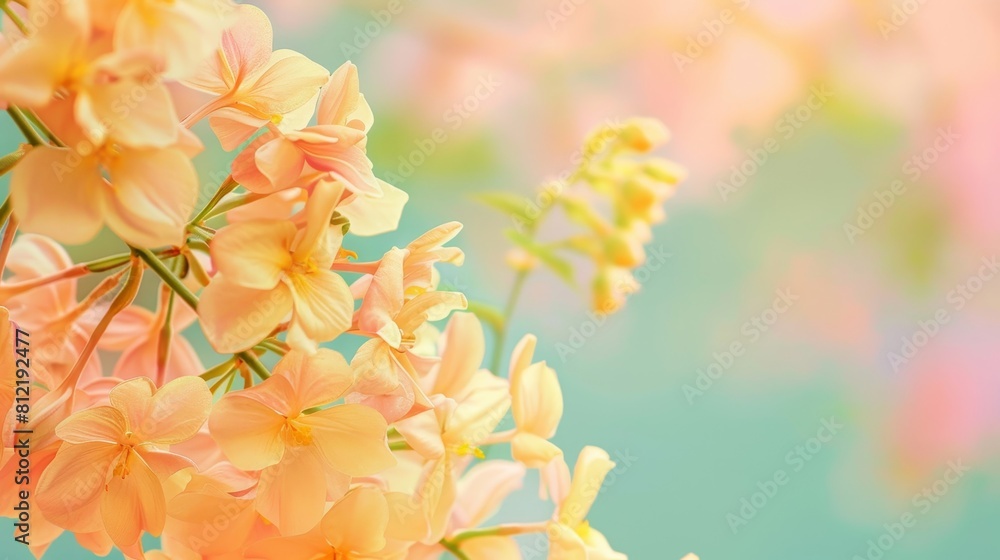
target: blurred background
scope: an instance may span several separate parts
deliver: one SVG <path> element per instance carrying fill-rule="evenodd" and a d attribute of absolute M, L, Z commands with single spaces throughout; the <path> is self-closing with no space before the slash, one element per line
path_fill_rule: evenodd
<path fill-rule="evenodd" d="M 442 284 L 496 306 L 504 302 L 514 276 L 504 265 L 510 219 L 474 201 L 476 192 L 505 190 L 531 197 L 539 184 L 570 169 L 584 135 L 594 127 L 636 115 L 660 118 L 674 135 L 662 154 L 688 167 L 691 176 L 667 204 L 668 222 L 655 228 L 649 262 L 663 265 L 636 271 L 641 287 L 622 311 L 604 320 L 589 314 L 586 273 L 577 292 L 543 270 L 529 279 L 513 325 L 512 342 L 528 331 L 540 337 L 537 354 L 559 372 L 567 404 L 557 442 L 572 460 L 585 444 L 600 445 L 618 462 L 589 519 L 617 549 L 636 559 L 675 559 L 693 550 L 704 560 L 1000 558 L 1000 343 L 1000 196 L 995 173 L 1000 157 L 1000 4 L 992 0 L 678 0 L 510 0 L 503 3 L 393 0 L 261 0 L 275 25 L 275 46 L 298 50 L 332 70 L 348 59 L 356 63 L 376 120 L 368 147 L 378 174 L 411 194 L 400 231 L 362 244 L 372 258 L 440 223 L 456 219 L 467 225 L 457 242 L 469 256 L 463 268 L 442 268 Z M 497 520 L 543 520 L 552 510 L 537 498 L 537 477 L 530 476 L 523 491 L 502 510 Z M 208 190 L 218 184 L 229 157 L 210 139 L 198 162 Z M 50 552 L 53 558 L 81 558 L 71 539 L 62 538 Z M 3 124 L 4 149 L 17 145 L 16 129 Z M 108 253 L 90 246 L 73 254 L 80 259 Z M 524 558 L 543 558 L 531 541 L 524 541 Z"/>

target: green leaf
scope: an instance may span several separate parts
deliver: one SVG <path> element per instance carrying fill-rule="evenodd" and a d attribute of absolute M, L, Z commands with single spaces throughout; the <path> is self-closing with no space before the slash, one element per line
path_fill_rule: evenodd
<path fill-rule="evenodd" d="M 516 220 L 520 221 L 523 225 L 530 226 L 538 217 L 538 211 L 534 212 L 534 217 L 529 216 L 532 212 L 528 209 L 532 206 L 527 198 L 510 192 L 498 191 L 490 191 L 476 194 L 474 198 L 480 202 L 496 209 Z"/>
<path fill-rule="evenodd" d="M 529 237 L 516 230 L 509 229 L 504 232 L 514 243 L 530 254 L 537 258 L 554 272 L 568 284 L 575 288 L 574 272 L 570 262 L 556 254 L 553 249 L 540 244 Z"/>

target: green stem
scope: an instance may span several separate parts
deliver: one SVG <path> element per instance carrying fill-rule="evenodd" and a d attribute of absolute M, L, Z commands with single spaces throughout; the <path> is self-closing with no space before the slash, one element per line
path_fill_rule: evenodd
<path fill-rule="evenodd" d="M 399 451 L 410 450 L 414 449 L 405 441 L 393 441 L 388 444 L 390 450 L 395 451 Z"/>
<path fill-rule="evenodd" d="M 3 0 L 0 4 L 0 8 L 12 21 L 18 28 L 23 35 L 27 36 L 31 33 L 23 21 L 17 14 L 17 13 L 10 9 L 7 0 Z"/>
<path fill-rule="evenodd" d="M 471 560 L 457 545 L 452 543 L 445 539 L 438 542 L 455 557 L 460 560 Z"/>
<path fill-rule="evenodd" d="M 490 527 L 461 531 L 452 536 L 450 540 L 452 544 L 457 545 L 462 542 L 474 538 L 496 536 L 512 536 L 530 533 L 545 532 L 548 526 L 544 523 L 531 523 L 527 524 L 506 524 Z"/>
<path fill-rule="evenodd" d="M 258 358 L 253 352 L 248 351 L 245 351 L 234 354 L 241 360 L 255 373 L 263 380 L 269 379 L 270 374 L 265 366 L 260 362 Z"/>
<path fill-rule="evenodd" d="M 55 135 L 48 126 L 43 123 L 33 111 L 27 110 L 29 111 L 24 111 L 25 115 L 36 128 L 41 131 L 50 142 L 55 145 L 61 147 L 67 146 L 60 140 Z"/>
<path fill-rule="evenodd" d="M 514 281 L 511 291 L 504 308 L 502 317 L 504 321 L 499 325 L 491 363 L 491 371 L 496 375 L 501 375 L 500 373 L 510 321 L 529 274 L 529 270 L 519 270 L 516 275 Z"/>
<path fill-rule="evenodd" d="M 266 339 L 257 344 L 258 347 L 271 351 L 280 356 L 285 356 L 288 352 L 288 350 L 283 343 L 279 340 L 271 338 L 272 339 Z"/>
<path fill-rule="evenodd" d="M 34 146 L 38 146 L 42 145 L 46 142 L 30 124 L 18 108 L 14 106 L 8 106 L 7 111 L 28 142 Z"/>
<path fill-rule="evenodd" d="M 8 196 L 0 206 L 0 224 L 5 223 L 12 213 L 12 205 L 11 201 Z"/>
<path fill-rule="evenodd" d="M 223 214 L 229 211 L 247 204 L 260 200 L 266 196 L 255 193 L 244 193 L 222 200 L 219 204 L 204 216 L 204 222 Z"/>
<path fill-rule="evenodd" d="M 144 249 L 132 248 L 161 279 L 165 283 L 195 311 L 198 306 L 198 299 L 167 266 L 148 250 Z M 262 364 L 254 353 L 249 351 L 245 351 L 234 354 L 241 360 L 262 379 L 267 379 L 271 376 L 266 367 Z"/>
<path fill-rule="evenodd" d="M 21 159 L 25 155 L 25 151 L 19 149 L 0 158 L 0 176 L 4 175 L 12 169 Z"/>
<path fill-rule="evenodd" d="M 144 249 L 132 248 L 142 259 L 161 279 L 165 283 L 193 309 L 197 311 L 198 299 L 183 283 L 173 272 L 169 270 L 163 262 L 147 249 Z"/>
<path fill-rule="evenodd" d="M 196 215 L 194 219 L 189 222 L 189 226 L 197 226 L 203 223 L 207 217 L 212 211 L 216 205 L 220 203 L 225 196 L 237 188 L 239 185 L 230 175 L 221 185 L 213 197 L 200 212 Z"/>

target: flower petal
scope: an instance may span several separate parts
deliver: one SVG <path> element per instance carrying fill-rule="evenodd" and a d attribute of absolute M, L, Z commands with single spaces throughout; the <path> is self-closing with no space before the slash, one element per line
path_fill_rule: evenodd
<path fill-rule="evenodd" d="M 290 312 L 292 308 L 292 296 L 285 284 L 280 284 L 272 290 L 260 290 L 244 287 L 229 281 L 228 276 L 216 276 L 213 280 L 202 292 L 198 310 L 203 328 L 207 338 L 217 352 L 226 354 L 240 352 L 248 349 L 268 336 Z"/>
<path fill-rule="evenodd" d="M 117 444 L 123 439 L 128 427 L 124 415 L 118 410 L 110 406 L 100 406 L 78 412 L 62 421 L 56 428 L 56 435 L 65 442 L 72 444 L 80 444 L 94 442 L 101 442 L 111 444 Z"/>
<path fill-rule="evenodd" d="M 405 205 L 410 197 L 407 193 L 379 179 L 378 183 L 382 193 L 380 197 L 365 193 L 357 193 L 339 206 L 337 210 L 351 221 L 350 232 L 355 235 L 364 236 L 372 236 L 396 230 Z"/>
<path fill-rule="evenodd" d="M 350 389 L 354 382 L 354 375 L 351 368 L 341 354 L 326 348 L 320 348 L 315 354 L 309 355 L 293 350 L 280 360 L 273 370 L 273 375 L 279 375 L 288 379 L 298 402 L 292 408 L 298 411 L 330 403 L 339 399 Z"/>
<path fill-rule="evenodd" d="M 68 530 L 79 532 L 100 530 L 99 503 L 112 464 L 120 452 L 118 446 L 100 442 L 77 444 L 63 444 L 52 463 L 42 473 L 38 485 L 35 499 L 40 510 L 47 519 Z"/>
<path fill-rule="evenodd" d="M 313 441 L 325 459 L 335 470 L 353 476 L 366 476 L 374 474 L 396 464 L 396 459 L 389 450 L 386 441 L 387 424 L 384 418 L 372 408 L 358 404 L 344 404 L 325 409 L 299 418 L 300 422 L 312 428 Z"/>
<path fill-rule="evenodd" d="M 371 487 L 361 486 L 347 493 L 343 498 L 333 505 L 321 521 L 322 530 L 327 541 L 336 551 L 366 554 L 378 552 L 386 546 L 385 532 L 389 521 L 389 511 L 387 502 L 381 491 Z"/>
<path fill-rule="evenodd" d="M 154 536 L 159 536 L 163 529 L 166 518 L 166 508 L 163 488 L 159 480 L 139 454 L 131 453 L 127 460 L 126 474 L 122 475 L 112 476 L 107 485 L 107 491 L 101 499 L 101 512 L 105 527 L 109 535 L 118 547 L 125 548 L 137 542 L 143 530 L 147 531 Z"/>
<path fill-rule="evenodd" d="M 261 473 L 261 482 L 258 488 L 257 507 L 261 515 L 278 527 L 282 535 L 293 535 L 305 533 L 316 526 L 322 518 L 325 506 L 327 493 L 322 461 L 314 449 L 307 447 L 290 447 L 277 465 L 270 466 Z"/>
<path fill-rule="evenodd" d="M 207 420 L 212 403 L 212 396 L 205 381 L 197 376 L 184 376 L 171 381 L 155 391 L 150 403 L 150 408 L 141 426 L 133 428 L 140 440 L 167 445 L 175 444 L 191 438 Z"/>
<path fill-rule="evenodd" d="M 615 465 L 605 450 L 592 446 L 587 446 L 581 452 L 576 463 L 568 496 L 559 507 L 559 522 L 570 527 L 576 527 L 584 521 L 600 489 L 607 474 Z"/>
<path fill-rule="evenodd" d="M 311 341 L 324 342 L 332 340 L 350 328 L 354 309 L 354 300 L 349 287 L 340 275 L 330 270 L 319 270 L 310 274 L 295 274 L 290 276 L 291 291 L 294 302 L 293 326 Z M 296 342 L 289 332 L 289 343 L 295 346 Z"/>
<path fill-rule="evenodd" d="M 232 281 L 247 288 L 270 290 L 276 286 L 287 269 L 292 266 L 290 248 L 296 233 L 295 225 L 286 220 L 276 221 L 262 221 L 237 222 L 220 230 L 211 243 L 212 258 L 219 271 Z"/>
<path fill-rule="evenodd" d="M 108 188 L 99 171 L 97 160 L 91 157 L 81 157 L 68 149 L 40 146 L 31 149 L 13 170 L 11 181 L 11 198 L 14 212 L 24 231 L 41 233 L 65 244 L 82 244 L 93 238 L 103 225 L 103 190 Z"/>
<path fill-rule="evenodd" d="M 282 458 L 284 443 L 281 434 L 286 419 L 280 414 L 257 400 L 244 396 L 239 392 L 227 394 L 216 403 L 209 418 L 209 429 L 228 459 L 236 466 L 245 470 L 259 470 L 278 463 Z"/>
<path fill-rule="evenodd" d="M 482 325 L 474 313 L 455 313 L 450 319 L 446 328 L 442 334 L 439 351 L 441 358 L 433 388 L 430 392 L 443 394 L 450 397 L 457 397 L 479 369 L 485 356 L 485 342 Z"/>
<path fill-rule="evenodd" d="M 162 245 L 181 245 L 184 238 L 184 228 L 196 202 L 198 187 L 198 179 L 190 159 L 178 149 L 126 150 L 109 165 L 109 172 L 113 184 L 112 195 L 108 197 L 107 219 L 109 227 L 126 242 L 142 248 L 149 248 Z"/>
<path fill-rule="evenodd" d="M 515 462 L 496 460 L 490 460 L 475 465 L 469 469 L 459 481 L 456 514 L 461 516 L 461 527 L 478 527 L 496 513 L 504 500 L 513 492 L 521 488 L 526 471 L 525 467 Z"/>

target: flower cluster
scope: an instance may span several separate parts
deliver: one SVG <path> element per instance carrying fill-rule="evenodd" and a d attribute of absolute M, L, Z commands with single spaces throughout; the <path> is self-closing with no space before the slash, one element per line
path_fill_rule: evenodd
<path fill-rule="evenodd" d="M 395 231 L 408 194 L 376 178 L 365 148 L 373 117 L 350 62 L 331 72 L 297 52 L 272 49 L 272 25 L 260 9 L 223 0 L 31 0 L 26 6 L 3 4 L 13 28 L 0 58 L 0 99 L 28 142 L 0 162 L 12 174 L 10 199 L 1 206 L 0 269 L 8 273 L 0 285 L 0 399 L 4 420 L 1 472 L 6 482 L 19 467 L 12 430 L 23 423 L 32 431 L 31 481 L 0 489 L 5 515 L 27 491 L 34 499 L 30 549 L 39 558 L 62 532 L 72 532 L 80 545 L 101 556 L 116 546 L 128 559 L 422 559 L 448 554 L 467 559 L 521 558 L 517 535 L 544 533 L 551 560 L 624 559 L 585 519 L 604 478 L 614 465 L 606 452 L 591 446 L 579 453 L 572 476 L 562 451 L 552 442 L 562 415 L 562 395 L 555 371 L 534 358 L 535 338 L 526 335 L 514 349 L 506 377 L 482 367 L 487 344 L 482 325 L 461 293 L 438 290 L 438 264 L 462 264 L 463 251 L 448 245 L 462 225 L 448 222 L 372 261 L 362 261 L 350 248 L 353 238 Z M 615 238 L 645 239 L 666 191 L 651 180 L 671 182 L 672 167 L 605 157 L 586 167 L 586 181 L 615 200 Z M 521 486 L 527 468 L 542 471 L 542 494 L 554 504 L 553 516 L 537 523 L 485 526 L 507 495 Z M 193 158 L 202 145 L 190 128 L 205 120 L 224 149 L 237 151 L 228 177 L 200 208 Z M 106 226 L 129 251 L 75 264 L 63 246 L 89 243 Z M 663 130 L 649 121 L 634 121 L 613 147 L 643 152 Z M 196 323 L 221 360 L 207 369 L 185 336 Z M 593 242 L 608 245 L 599 263 L 627 267 L 608 230 L 594 229 Z M 31 333 L 32 363 L 14 364 L 15 330 Z M 140 289 L 152 274 L 157 282 L 155 311 L 138 305 Z M 349 361 L 330 345 L 348 335 L 363 341 Z M 15 412 L 16 395 L 30 393 L 30 419 Z M 162 550 L 144 552 L 142 535 L 160 536 Z M 512 460 L 496 458 L 495 446 L 508 444 Z M 508 415 L 515 427 L 497 431 Z M 31 370 L 28 389 L 18 381 Z"/>
<path fill-rule="evenodd" d="M 646 257 L 644 246 L 652 240 L 651 226 L 664 220 L 663 202 L 673 195 L 676 187 L 686 176 L 686 171 L 673 161 L 646 155 L 667 141 L 669 134 L 661 122 L 647 118 L 634 118 L 623 122 L 604 124 L 589 134 L 576 158 L 574 169 L 565 176 L 543 185 L 534 201 L 524 200 L 507 193 L 488 193 L 482 197 L 484 202 L 512 215 L 515 227 L 507 232 L 516 246 L 507 256 L 510 266 L 524 274 L 541 264 L 548 266 L 571 285 L 575 281 L 571 262 L 563 255 L 581 255 L 592 263 L 595 270 L 592 281 L 592 308 L 606 315 L 618 311 L 628 296 L 640 288 L 631 271 L 644 264 Z M 553 208 L 560 208 L 576 227 L 573 232 L 544 243 L 535 238 L 542 222 Z"/>

